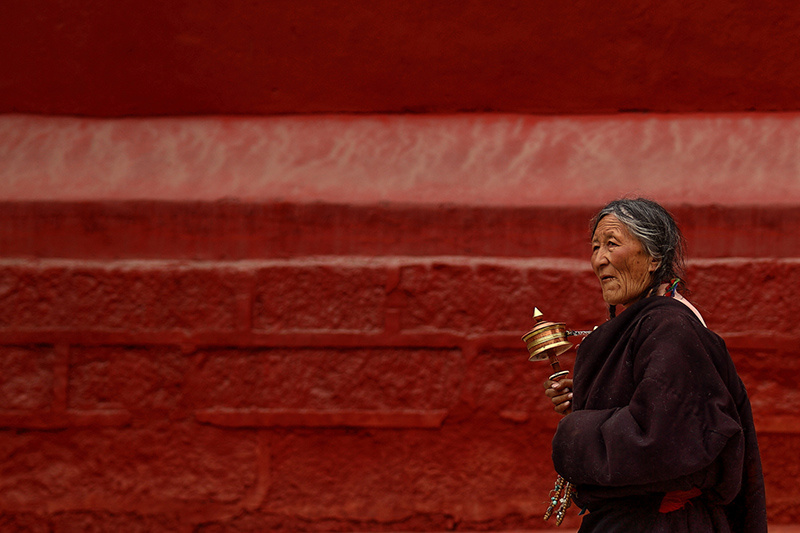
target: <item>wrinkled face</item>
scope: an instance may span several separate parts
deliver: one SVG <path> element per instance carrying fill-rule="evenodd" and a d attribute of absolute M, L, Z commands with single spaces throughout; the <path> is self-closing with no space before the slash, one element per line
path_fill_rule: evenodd
<path fill-rule="evenodd" d="M 591 261 L 592 267 L 600 282 L 604 299 L 607 304 L 626 307 L 634 302 L 650 284 L 652 275 L 659 265 L 644 249 L 642 245 L 614 215 L 608 215 L 600 220 L 593 236 Z"/>

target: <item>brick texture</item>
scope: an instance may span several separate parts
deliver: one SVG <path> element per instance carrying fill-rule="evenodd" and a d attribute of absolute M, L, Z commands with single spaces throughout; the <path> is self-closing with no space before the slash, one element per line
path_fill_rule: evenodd
<path fill-rule="evenodd" d="M 530 427 L 514 432 L 508 431 L 514 424 L 492 423 L 479 428 L 472 426 L 447 427 L 438 432 L 422 431 L 390 432 L 368 435 L 332 431 L 311 435 L 292 435 L 276 440 L 274 450 L 272 498 L 262 508 L 268 512 L 319 519 L 333 515 L 344 520 L 366 520 L 378 522 L 403 522 L 416 515 L 438 516 L 451 515 L 472 524 L 489 521 L 498 516 L 519 515 L 533 517 L 539 514 L 537 494 L 547 494 L 554 477 L 545 461 L 520 459 L 539 450 L 548 456 L 550 435 Z M 497 431 L 506 434 L 503 440 L 496 439 Z"/>
<path fill-rule="evenodd" d="M 3 289 L 0 310 L 0 328 L 15 330 L 63 329 L 80 331 L 90 329 L 125 331 L 193 330 L 199 327 L 205 330 L 237 330 L 237 286 L 241 281 L 235 273 L 217 269 L 183 268 L 177 265 L 120 264 L 110 267 L 104 264 L 52 264 L 43 268 L 34 264 L 0 264 L 0 278 Z"/>
<path fill-rule="evenodd" d="M 243 501 L 257 483 L 258 443 L 254 435 L 226 432 L 210 427 L 196 426 L 190 423 L 161 423 L 135 424 L 123 430 L 86 428 L 54 433 L 31 432 L 23 434 L 9 430 L 0 432 L 1 467 L 0 504 L 5 509 L 48 510 L 78 510 L 100 506 L 117 512 L 134 510 L 150 512 L 159 508 L 171 512 L 191 504 L 224 504 Z"/>
<path fill-rule="evenodd" d="M 55 358 L 52 346 L 1 346 L 0 351 L 0 366 L 3 370 L 0 376 L 0 405 L 4 409 L 38 410 L 49 408 L 53 402 L 54 388 L 54 366 Z"/>
<path fill-rule="evenodd" d="M 179 412 L 184 405 L 185 383 L 189 362 L 187 358 L 177 347 L 165 346 L 75 346 L 70 352 L 68 402 L 68 407 L 73 410 L 124 409 L 146 412 Z"/>
<path fill-rule="evenodd" d="M 533 306 L 572 329 L 588 329 L 604 320 L 607 312 L 587 260 L 568 254 L 517 256 L 499 253 L 500 245 L 483 241 L 477 254 L 432 254 L 397 235 L 399 254 L 386 242 L 372 255 L 345 239 L 312 256 L 288 244 L 297 238 L 313 250 L 313 237 L 332 219 L 281 237 L 288 243 L 273 254 L 262 249 L 227 258 L 212 234 L 206 244 L 215 252 L 195 257 L 188 247 L 165 257 L 73 257 L 5 257 L 0 263 L 0 529 L 40 531 L 356 531 L 533 530 L 546 526 L 540 519 L 554 479 L 549 444 L 558 418 L 542 395 L 542 383 L 551 371 L 546 363 L 530 362 L 520 336 L 532 327 Z M 691 296 L 712 328 L 724 337 L 753 402 L 764 460 L 771 522 L 780 525 L 800 521 L 800 496 L 795 487 L 797 447 L 800 440 L 797 304 L 790 291 L 800 278 L 800 264 L 795 257 L 704 257 L 689 261 Z M 694 212 L 686 234 L 713 234 L 711 223 Z M 580 521 L 575 510 L 564 525 L 573 530 Z M 561 356 L 564 367 L 572 368 L 574 351 Z M 168 220 L 169 206 L 159 206 L 161 220 Z M 584 241 L 579 233 L 566 240 Z M 422 232 L 407 239 L 426 239 Z"/>
<path fill-rule="evenodd" d="M 199 353 L 200 367 L 189 380 L 187 389 L 193 392 L 188 401 L 196 408 L 223 407 L 233 408 L 250 407 L 325 410 L 441 409 L 452 407 L 458 400 L 463 379 L 464 359 L 457 350 L 378 348 L 372 349 L 331 349 L 217 350 Z"/>
<path fill-rule="evenodd" d="M 535 303 L 551 318 L 582 329 L 602 321 L 605 311 L 586 263 L 570 259 L 496 259 L 453 257 L 331 258 L 234 262 L 83 262 L 6 260 L 1 355 L 5 371 L 0 384 L 0 433 L 2 518 L 9 527 L 65 531 L 81 529 L 172 530 L 237 530 L 267 526 L 275 531 L 395 528 L 536 528 L 552 478 L 548 442 L 558 419 L 539 392 L 550 367 L 528 361 L 520 336 L 533 325 L 529 315 Z M 792 260 L 707 259 L 690 263 L 693 298 L 712 326 L 726 338 L 742 378 L 750 390 L 762 440 L 773 522 L 797 520 L 800 506 L 790 485 L 800 428 L 796 389 L 795 302 L 780 290 L 800 272 L 800 263 Z M 740 295 L 742 278 L 761 288 Z M 569 369 L 575 355 L 570 351 L 561 360 Z"/>
<path fill-rule="evenodd" d="M 260 270 L 256 274 L 254 294 L 254 313 L 253 326 L 255 330 L 267 332 L 282 330 L 327 330 L 363 332 L 380 332 L 383 328 L 383 308 L 386 295 L 387 274 L 383 268 L 324 264 L 316 266 L 302 264 L 293 266 L 277 266 Z"/>

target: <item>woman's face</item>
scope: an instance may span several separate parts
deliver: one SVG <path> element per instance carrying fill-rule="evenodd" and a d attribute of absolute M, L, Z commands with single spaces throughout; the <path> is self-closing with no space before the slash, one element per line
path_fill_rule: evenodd
<path fill-rule="evenodd" d="M 644 249 L 642 245 L 614 215 L 608 215 L 600 220 L 593 235 L 591 265 L 600 282 L 605 302 L 610 305 L 619 305 L 626 307 L 634 302 L 650 284 L 652 275 L 659 265 Z"/>

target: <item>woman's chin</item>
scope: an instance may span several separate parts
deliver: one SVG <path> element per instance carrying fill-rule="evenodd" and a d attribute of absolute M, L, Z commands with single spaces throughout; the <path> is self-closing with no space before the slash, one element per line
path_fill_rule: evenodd
<path fill-rule="evenodd" d="M 612 294 L 607 294 L 603 293 L 603 298 L 606 304 L 610 306 L 620 305 L 622 303 L 619 298 Z"/>

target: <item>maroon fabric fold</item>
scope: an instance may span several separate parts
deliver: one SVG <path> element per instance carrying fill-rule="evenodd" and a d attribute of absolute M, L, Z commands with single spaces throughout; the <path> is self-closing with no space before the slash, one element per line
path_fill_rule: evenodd
<path fill-rule="evenodd" d="M 691 500 L 701 495 L 702 491 L 696 487 L 686 491 L 673 491 L 666 493 L 659 508 L 659 513 L 669 513 L 683 508 Z"/>

